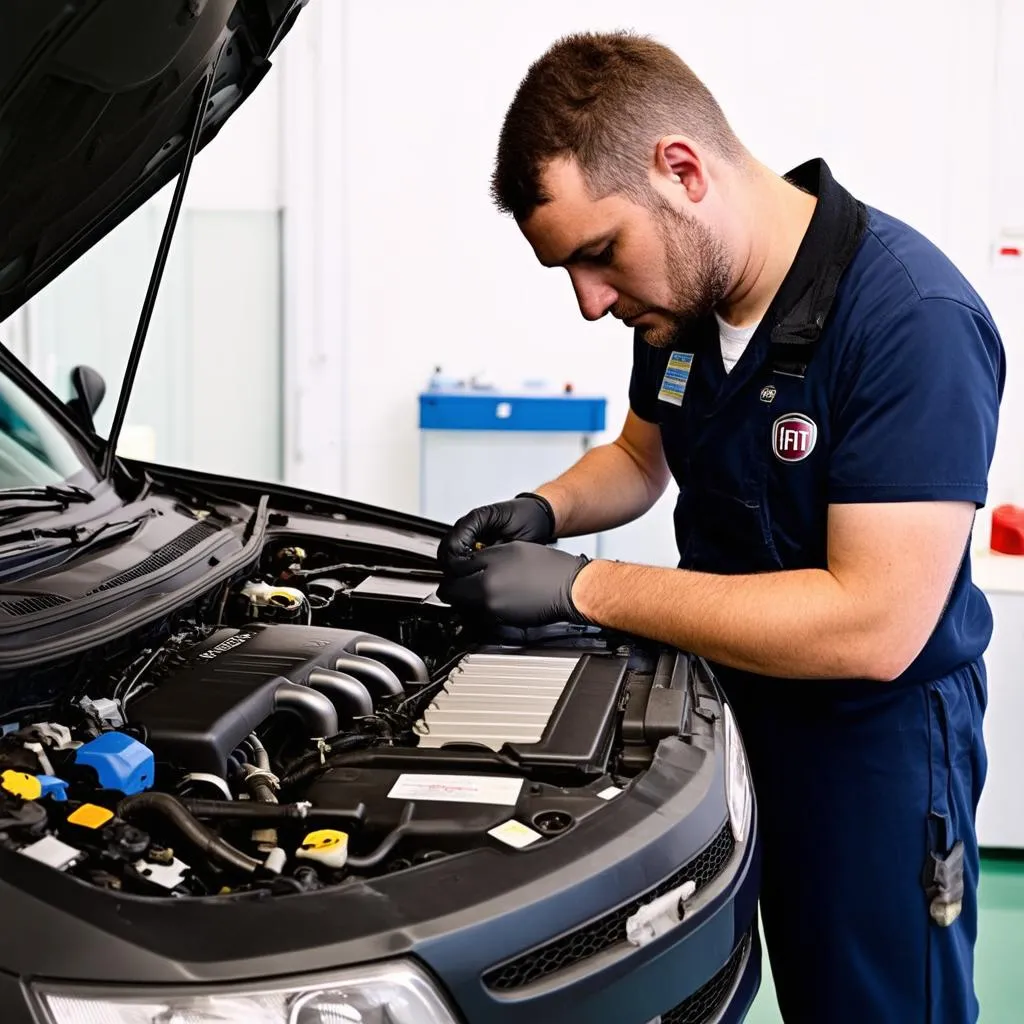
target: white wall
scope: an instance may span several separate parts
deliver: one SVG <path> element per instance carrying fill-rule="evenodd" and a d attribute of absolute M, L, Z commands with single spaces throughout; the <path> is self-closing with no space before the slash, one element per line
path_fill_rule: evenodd
<path fill-rule="evenodd" d="M 863 198 L 922 229 L 950 253 L 994 307 L 1011 351 L 1021 349 L 1024 315 L 1020 275 L 993 275 L 989 256 L 999 214 L 995 194 L 994 69 L 1000 3 L 1019 9 L 1023 0 L 869 0 L 843 8 L 808 0 L 769 5 L 737 0 L 710 5 L 667 4 L 658 0 L 522 0 L 515 4 L 482 4 L 474 0 L 347 0 L 342 95 L 322 98 L 330 116 L 344 125 L 344 203 L 338 222 L 346 255 L 344 339 L 347 378 L 338 385 L 345 407 L 346 452 L 341 488 L 354 498 L 411 510 L 417 509 L 417 395 L 436 362 L 455 372 L 482 370 L 514 380 L 543 368 L 549 377 L 609 397 L 610 426 L 617 427 L 625 414 L 631 338 L 617 322 L 584 323 L 563 272 L 540 269 L 515 226 L 492 209 L 486 190 L 503 113 L 529 63 L 563 32 L 632 27 L 673 46 L 711 86 L 743 139 L 761 159 L 781 172 L 814 155 L 824 155 L 841 181 Z M 1007 413 L 992 486 L 995 500 L 1024 500 L 1024 478 L 1016 445 L 1022 423 Z M 1020 168 L 1001 165 L 1002 195 L 1024 190 Z M 663 524 L 642 524 L 637 530 L 664 538 Z"/>

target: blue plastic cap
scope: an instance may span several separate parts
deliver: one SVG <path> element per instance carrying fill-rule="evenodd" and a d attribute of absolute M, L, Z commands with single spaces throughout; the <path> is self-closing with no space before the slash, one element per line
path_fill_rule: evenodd
<path fill-rule="evenodd" d="M 123 733 L 114 731 L 105 733 L 79 748 L 76 753 L 76 763 L 95 769 L 101 787 L 119 791 L 127 795 L 133 795 L 148 789 L 153 785 L 155 772 L 154 755 L 145 745 Z"/>
<path fill-rule="evenodd" d="M 64 780 L 53 776 L 45 775 L 39 775 L 35 777 L 40 782 L 42 789 L 41 797 L 52 796 L 55 801 L 64 802 L 67 800 L 67 791 L 68 783 Z"/>

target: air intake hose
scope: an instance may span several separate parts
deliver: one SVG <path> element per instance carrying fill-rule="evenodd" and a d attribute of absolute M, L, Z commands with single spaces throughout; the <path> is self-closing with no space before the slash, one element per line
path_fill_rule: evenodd
<path fill-rule="evenodd" d="M 261 862 L 243 853 L 204 827 L 185 807 L 177 798 L 165 793 L 150 791 L 127 797 L 118 804 L 117 815 L 127 821 L 141 812 L 153 811 L 159 813 L 173 824 L 185 838 L 209 856 L 232 868 L 251 874 L 261 867 Z"/>

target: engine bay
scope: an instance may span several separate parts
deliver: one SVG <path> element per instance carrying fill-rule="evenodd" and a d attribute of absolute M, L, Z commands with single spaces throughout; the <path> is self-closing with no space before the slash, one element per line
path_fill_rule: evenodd
<path fill-rule="evenodd" d="M 690 710 L 689 662 L 675 653 L 646 650 L 630 641 L 575 626 L 533 635 L 503 635 L 462 621 L 433 595 L 438 575 L 411 558 L 374 566 L 329 540 L 289 536 L 266 544 L 259 565 L 158 624 L 82 657 L 34 670 L 33 693 L 50 695 L 32 705 L 0 711 L 0 857 L 21 856 L 103 889 L 149 897 L 229 897 L 258 892 L 286 895 L 346 884 L 347 880 L 401 871 L 490 844 L 517 849 L 553 842 L 590 815 L 607 812 L 619 794 L 650 765 L 659 740 L 681 732 Z"/>

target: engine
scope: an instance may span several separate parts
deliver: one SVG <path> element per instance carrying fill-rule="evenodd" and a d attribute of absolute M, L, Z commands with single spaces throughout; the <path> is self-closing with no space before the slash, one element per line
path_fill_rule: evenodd
<path fill-rule="evenodd" d="M 408 587 L 408 575 L 379 570 L 339 578 L 304 569 L 305 551 L 291 547 L 268 558 L 263 573 L 235 585 L 194 616 L 171 624 L 107 673 L 87 671 L 86 692 L 68 694 L 8 724 L 0 738 L 0 856 L 21 856 L 107 889 L 176 897 L 310 891 L 355 876 L 397 871 L 489 843 L 516 845 L 553 841 L 587 816 L 600 812 L 647 763 L 658 740 L 680 727 L 688 688 L 685 680 L 663 680 L 657 687 L 652 659 L 633 648 L 611 648 L 600 637 L 575 635 L 559 643 L 486 643 L 464 631 L 443 606 L 424 609 L 424 587 Z M 357 627 L 360 620 L 391 629 L 389 638 Z M 399 640 L 420 639 L 419 652 Z"/>

